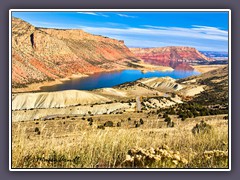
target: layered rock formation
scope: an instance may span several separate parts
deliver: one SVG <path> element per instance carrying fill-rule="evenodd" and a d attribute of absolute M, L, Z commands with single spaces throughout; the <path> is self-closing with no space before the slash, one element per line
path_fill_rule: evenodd
<path fill-rule="evenodd" d="M 166 90 L 170 92 L 173 91 L 179 90 L 183 88 L 182 87 L 180 84 L 176 83 L 176 80 L 170 77 L 163 77 L 159 78 L 145 78 L 138 81 L 152 88 L 154 88 L 161 91 L 166 91 Z"/>
<path fill-rule="evenodd" d="M 175 69 L 189 70 L 193 70 L 193 69 L 189 64 L 193 63 L 197 63 L 203 61 L 210 61 L 211 59 L 202 54 L 197 50 L 195 48 L 189 47 L 178 47 L 173 46 L 173 47 L 152 48 L 130 48 L 131 51 L 138 57 L 142 59 L 147 63 L 158 65 L 169 66 Z"/>
<path fill-rule="evenodd" d="M 123 43 L 125 42 L 101 36 L 94 35 L 87 33 L 82 30 L 74 30 L 52 29 L 37 28 L 22 20 L 17 18 L 12 18 L 12 87 L 23 87 L 28 84 L 45 81 L 68 77 L 74 74 L 83 74 L 97 72 L 111 69 L 114 70 L 122 68 L 127 66 L 130 60 L 138 60 L 135 56 Z"/>

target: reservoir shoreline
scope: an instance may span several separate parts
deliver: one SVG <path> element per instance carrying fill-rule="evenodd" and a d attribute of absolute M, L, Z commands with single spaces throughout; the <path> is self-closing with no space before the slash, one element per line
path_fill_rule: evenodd
<path fill-rule="evenodd" d="M 179 79 L 195 75 L 201 74 L 195 71 L 181 71 L 177 70 L 171 71 L 150 71 L 144 72 L 140 70 L 132 69 L 128 69 L 126 70 L 114 71 L 97 73 L 87 76 L 89 77 L 71 79 L 63 82 L 62 84 L 59 84 L 51 86 L 45 86 L 40 88 L 42 93 L 43 92 L 49 92 L 67 90 L 93 90 L 103 88 L 110 88 L 122 84 L 136 81 L 143 78 L 153 78 L 170 77 L 174 79 Z"/>
<path fill-rule="evenodd" d="M 12 93 L 16 93 L 35 92 L 42 92 L 41 89 L 42 87 L 49 86 L 59 85 L 64 83 L 65 81 L 69 81 L 69 80 L 81 78 L 88 77 L 91 75 L 100 73 L 113 72 L 127 70 L 140 70 L 145 73 L 145 72 L 160 71 L 171 71 L 175 70 L 170 67 L 161 66 L 157 66 L 145 64 L 139 64 L 145 68 L 130 68 L 132 67 L 126 68 L 121 68 L 114 70 L 105 70 L 98 72 L 91 72 L 83 74 L 74 74 L 70 76 L 63 78 L 56 79 L 51 81 L 47 81 L 35 83 L 29 84 L 22 88 L 12 88 Z"/>
<path fill-rule="evenodd" d="M 94 73 L 82 74 L 74 74 L 68 77 L 63 78 L 54 80 L 55 81 L 47 81 L 39 83 L 35 83 L 31 84 L 24 88 L 12 88 L 12 93 L 16 93 L 35 92 L 45 92 L 47 91 L 43 91 L 42 88 L 47 87 L 53 86 L 60 85 L 72 80 L 81 79 L 89 77 L 93 75 L 104 74 L 102 73 L 120 72 L 126 70 L 138 70 L 145 74 L 146 73 L 157 71 L 165 72 L 168 71 L 173 71 L 175 70 L 169 67 L 160 66 L 158 67 L 150 65 L 148 66 L 145 67 L 147 68 L 125 68 L 114 70 L 107 70 L 99 72 Z M 214 69 L 225 66 L 226 65 L 200 65 L 196 66 L 193 66 L 196 72 L 203 73 L 207 72 Z"/>

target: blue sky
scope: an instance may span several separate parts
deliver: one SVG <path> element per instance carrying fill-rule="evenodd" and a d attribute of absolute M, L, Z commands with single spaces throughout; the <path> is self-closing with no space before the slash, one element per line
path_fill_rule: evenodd
<path fill-rule="evenodd" d="M 152 47 L 175 46 L 189 46 L 197 48 L 198 50 L 215 51 L 228 51 L 228 12 L 13 12 L 12 15 L 22 19 L 38 27 L 69 29 L 82 29 L 92 34 L 101 35 L 125 41 L 125 44 L 129 47 Z"/>

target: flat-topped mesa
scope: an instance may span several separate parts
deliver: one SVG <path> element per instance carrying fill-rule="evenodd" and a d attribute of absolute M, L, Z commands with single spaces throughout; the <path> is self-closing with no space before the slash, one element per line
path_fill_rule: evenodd
<path fill-rule="evenodd" d="M 103 71 L 111 69 L 115 70 L 127 67 L 129 61 L 134 60 L 138 61 L 139 60 L 125 45 L 123 41 L 102 36 L 89 34 L 79 29 L 55 29 L 34 27 L 34 26 L 18 18 L 12 18 L 12 85 L 14 88 L 23 87 L 28 84 L 58 79 L 68 77 L 74 74 L 84 74 Z"/>
<path fill-rule="evenodd" d="M 124 41 L 122 40 L 113 39 L 111 38 L 100 35 L 96 35 L 88 33 L 80 29 L 61 29 L 43 28 L 36 28 L 39 29 L 42 31 L 46 32 L 46 33 L 58 38 L 59 39 L 65 39 L 70 40 L 68 39 L 77 40 L 83 40 L 83 39 L 87 40 L 102 41 L 110 43 L 114 43 L 118 45 L 124 45 Z"/>
<path fill-rule="evenodd" d="M 200 53 L 197 49 L 192 47 L 174 46 L 168 46 L 168 47 L 148 48 L 130 48 L 131 51 L 138 57 L 142 59 L 147 63 L 158 65 L 169 66 L 175 69 L 186 69 L 190 70 L 194 69 L 188 64 L 194 63 L 198 63 L 204 61 L 210 61 L 211 59 Z"/>

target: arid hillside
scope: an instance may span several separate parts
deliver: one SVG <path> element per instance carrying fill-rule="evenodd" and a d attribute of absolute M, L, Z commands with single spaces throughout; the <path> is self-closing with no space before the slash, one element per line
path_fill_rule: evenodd
<path fill-rule="evenodd" d="M 112 69 L 117 70 L 128 66 L 130 61 L 133 62 L 138 60 L 129 49 L 125 46 L 123 41 L 113 39 L 101 36 L 92 35 L 81 30 L 74 29 L 70 30 L 58 29 L 50 29 L 38 28 L 18 18 L 12 18 L 12 86 L 13 88 L 26 86 L 28 84 L 58 79 L 72 76 L 73 75 L 80 75 Z"/>
<path fill-rule="evenodd" d="M 14 122 L 18 121 L 40 119 L 50 115 L 50 116 L 79 115 L 88 115 L 90 111 L 92 114 L 119 113 L 125 111 L 135 111 L 137 107 L 140 103 L 143 110 L 147 110 L 159 108 L 163 108 L 185 102 L 195 102 L 204 106 L 212 107 L 213 105 L 225 109 L 228 107 L 228 67 L 218 69 L 200 75 L 178 80 L 173 79 L 169 77 L 157 78 L 146 78 L 123 84 L 110 88 L 103 88 L 90 91 L 76 90 L 72 90 L 53 92 L 21 93 L 14 93 L 12 96 L 12 113 Z"/>
<path fill-rule="evenodd" d="M 151 48 L 130 48 L 131 51 L 138 57 L 142 59 L 147 63 L 158 65 L 169 66 L 175 69 L 189 70 L 193 70 L 193 68 L 188 64 L 191 63 L 197 63 L 203 61 L 210 61 L 211 59 L 200 53 L 197 49 L 190 47 L 183 47 L 173 46 L 171 47 Z"/>
<path fill-rule="evenodd" d="M 228 121 L 228 110 L 227 106 L 228 88 L 228 66 L 198 76 L 177 80 L 168 77 L 160 78 L 146 78 L 126 83 L 110 88 L 104 88 L 91 91 L 64 91 L 44 93 L 13 93 L 12 98 L 12 168 L 19 168 L 225 168 L 229 168 Z"/>
<path fill-rule="evenodd" d="M 228 107 L 228 99 L 229 95 L 228 92 L 229 80 L 228 82 L 229 75 L 228 66 L 224 66 L 226 67 L 219 68 L 202 74 L 202 75 L 194 77 L 191 77 L 179 80 L 176 82 L 188 87 L 188 89 L 192 86 L 201 87 L 205 87 L 202 89 L 204 89 L 201 93 L 194 97 L 193 100 L 194 102 L 206 105 L 215 105 L 223 107 Z M 184 92 L 185 89 L 180 90 Z"/>

